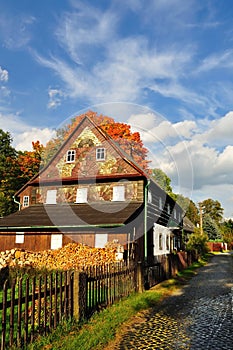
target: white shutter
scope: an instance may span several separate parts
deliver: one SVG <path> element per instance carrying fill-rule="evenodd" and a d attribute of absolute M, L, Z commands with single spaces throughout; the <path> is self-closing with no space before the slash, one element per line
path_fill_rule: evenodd
<path fill-rule="evenodd" d="M 108 234 L 105 234 L 101 233 L 103 234 L 99 233 L 101 234 L 96 234 L 95 237 L 95 248 L 104 248 L 106 243 L 107 243 L 108 238 Z"/>
<path fill-rule="evenodd" d="M 116 201 L 125 201 L 125 188 L 122 184 L 121 186 L 114 186 L 113 189 L 113 199 L 111 200 Z"/>
<path fill-rule="evenodd" d="M 56 204 L 57 200 L 56 202 L 57 190 L 48 190 L 47 193 L 46 200 L 46 204 Z"/>
<path fill-rule="evenodd" d="M 16 240 L 15 238 L 15 243 L 23 244 L 24 242 L 24 232 L 16 232 L 16 237 L 15 235 Z"/>
<path fill-rule="evenodd" d="M 61 234 L 52 234 L 51 237 L 51 249 L 57 249 L 62 247 L 62 245 L 63 235 Z"/>
<path fill-rule="evenodd" d="M 86 203 L 87 201 L 87 190 L 89 189 L 85 188 L 78 188 L 77 190 L 76 199 L 76 203 Z"/>

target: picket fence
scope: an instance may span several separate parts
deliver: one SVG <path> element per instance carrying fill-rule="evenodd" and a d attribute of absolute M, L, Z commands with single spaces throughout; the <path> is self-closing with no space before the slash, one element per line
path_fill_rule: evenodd
<path fill-rule="evenodd" d="M 101 266 L 94 266 L 83 269 L 79 271 L 70 271 L 54 272 L 32 277 L 24 277 L 6 280 L 0 293 L 0 323 L 2 327 L 1 334 L 1 350 L 9 348 L 15 345 L 19 348 L 23 347 L 34 340 L 40 334 L 44 335 L 56 328 L 58 324 L 66 320 L 74 317 L 78 320 L 89 318 L 95 312 L 132 293 L 139 290 L 141 281 L 140 265 L 130 264 L 118 263 Z"/>

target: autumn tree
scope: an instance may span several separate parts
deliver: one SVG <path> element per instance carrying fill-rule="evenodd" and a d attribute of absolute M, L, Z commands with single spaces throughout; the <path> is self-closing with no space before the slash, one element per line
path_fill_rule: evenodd
<path fill-rule="evenodd" d="M 39 171 L 40 162 L 41 158 L 41 154 L 43 147 L 38 141 L 32 143 L 33 151 L 17 152 L 15 148 L 11 145 L 13 140 L 9 132 L 5 132 L 2 130 L 0 130 L 0 216 L 4 216 L 9 214 L 15 211 L 18 207 L 13 198 L 14 194 L 18 190 Z"/>
<path fill-rule="evenodd" d="M 65 127 L 58 130 L 56 137 L 47 143 L 44 152 L 44 164 L 46 164 L 56 152 L 62 144 L 69 136 L 75 128 L 82 120 L 86 116 L 91 120 L 103 131 L 110 136 L 112 140 L 118 144 L 133 160 L 145 170 L 149 170 L 147 156 L 148 150 L 145 148 L 138 132 L 132 132 L 130 125 L 123 123 L 115 122 L 114 119 L 107 116 L 101 115 L 103 114 L 98 115 L 97 112 L 90 111 L 86 113 L 72 118 L 70 124 L 66 125 Z"/>
<path fill-rule="evenodd" d="M 33 176 L 39 172 L 41 161 L 43 150 L 44 148 L 42 144 L 38 141 L 34 142 L 32 142 L 32 146 L 33 150 L 31 151 L 27 151 L 21 152 L 21 150 L 18 154 L 17 160 L 20 170 L 21 173 L 19 177 L 23 178 L 23 182 L 26 182 L 30 180 Z"/>

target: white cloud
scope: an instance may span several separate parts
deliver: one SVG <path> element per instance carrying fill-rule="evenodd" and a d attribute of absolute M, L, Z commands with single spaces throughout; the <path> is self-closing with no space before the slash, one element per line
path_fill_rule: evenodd
<path fill-rule="evenodd" d="M 32 141 L 36 141 L 39 140 L 41 144 L 46 145 L 46 144 L 51 138 L 55 137 L 55 131 L 48 128 L 40 128 L 28 127 L 28 130 L 24 132 L 16 134 L 13 134 L 14 141 L 13 144 L 16 149 L 24 151 L 25 150 L 31 150 L 32 148 Z"/>
<path fill-rule="evenodd" d="M 226 50 L 226 51 L 218 53 L 219 54 L 213 54 L 205 58 L 200 65 L 196 71 L 196 72 L 201 73 L 201 72 L 210 71 L 214 69 L 225 68 L 232 68 L 233 66 L 233 60 L 232 58 L 233 50 Z"/>
<path fill-rule="evenodd" d="M 55 136 L 55 131 L 48 128 L 36 128 L 29 125 L 25 123 L 21 120 L 19 116 L 11 114 L 4 114 L 0 113 L 0 129 L 10 133 L 13 140 L 12 146 L 19 150 L 28 150 L 28 151 L 32 149 L 32 141 L 36 141 L 38 140 L 44 145 L 53 137 Z"/>
<path fill-rule="evenodd" d="M 48 106 L 49 109 L 54 109 L 61 105 L 61 101 L 64 96 L 64 93 L 59 89 L 54 89 L 50 88 L 48 92 L 49 97 L 49 101 L 47 106 Z"/>
<path fill-rule="evenodd" d="M 6 13 L 5 14 L 3 10 L 0 16 L 0 37 L 3 45 L 9 49 L 15 50 L 27 45 L 30 42 L 32 35 L 31 31 L 29 29 L 31 25 L 35 22 L 35 17 L 26 14 L 18 13 L 14 16 L 11 14 Z"/>
<path fill-rule="evenodd" d="M 8 71 L 6 69 L 2 69 L 1 65 L 0 68 L 0 81 L 5 82 L 9 81 L 8 80 Z"/>

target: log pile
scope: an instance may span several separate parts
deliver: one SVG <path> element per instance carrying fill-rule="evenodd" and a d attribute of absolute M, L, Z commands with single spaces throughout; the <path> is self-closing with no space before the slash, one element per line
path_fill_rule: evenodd
<path fill-rule="evenodd" d="M 101 265 L 116 262 L 118 256 L 116 252 L 120 249 L 115 245 L 111 246 L 111 245 L 104 248 L 94 248 L 78 243 L 70 243 L 62 248 L 54 250 L 48 250 L 37 252 L 32 252 L 16 248 L 4 252 L 0 252 L 0 269 L 1 269 L 7 266 L 12 267 L 23 267 L 21 268 L 29 267 L 34 269 L 38 269 L 61 270 L 78 269 L 85 266 Z"/>

